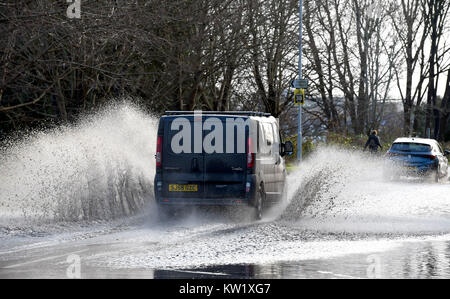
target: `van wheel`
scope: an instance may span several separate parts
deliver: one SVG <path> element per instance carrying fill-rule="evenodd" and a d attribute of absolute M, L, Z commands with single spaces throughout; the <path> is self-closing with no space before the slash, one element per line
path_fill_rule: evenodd
<path fill-rule="evenodd" d="M 260 220 L 262 219 L 263 209 L 263 205 L 264 193 L 262 187 L 259 187 L 259 188 L 255 195 L 254 208 L 253 206 L 254 219 L 256 220 Z"/>

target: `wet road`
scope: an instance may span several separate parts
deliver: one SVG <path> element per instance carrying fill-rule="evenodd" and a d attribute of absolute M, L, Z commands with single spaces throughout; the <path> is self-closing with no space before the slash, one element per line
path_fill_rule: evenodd
<path fill-rule="evenodd" d="M 154 228 L 129 228 L 123 231 L 95 236 L 78 236 L 83 240 L 34 242 L 1 250 L 0 255 L 0 278 L 252 278 L 450 278 L 450 235 L 414 237 L 378 238 L 366 238 L 362 240 L 350 240 L 359 236 L 338 236 L 301 231 L 293 232 L 289 237 L 289 241 L 279 238 L 275 244 L 265 238 L 266 244 L 261 244 L 261 248 L 255 248 L 259 242 L 251 243 L 247 241 L 235 242 L 244 236 L 281 228 L 271 223 L 261 223 L 256 225 L 233 227 L 224 230 L 215 225 L 199 230 L 175 225 L 169 230 L 162 229 L 156 232 Z M 179 234 L 169 242 L 159 238 L 166 233 Z M 224 234 L 232 234 L 228 242 L 220 241 Z M 226 250 L 218 250 L 211 244 L 220 243 Z M 246 252 L 250 246 L 253 252 Z"/>

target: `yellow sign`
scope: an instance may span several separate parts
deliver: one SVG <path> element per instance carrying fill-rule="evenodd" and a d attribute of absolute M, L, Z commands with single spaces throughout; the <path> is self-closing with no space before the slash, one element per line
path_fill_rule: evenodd
<path fill-rule="evenodd" d="M 294 92 L 294 104 L 297 105 L 304 105 L 305 101 L 305 94 L 304 89 L 295 89 Z"/>

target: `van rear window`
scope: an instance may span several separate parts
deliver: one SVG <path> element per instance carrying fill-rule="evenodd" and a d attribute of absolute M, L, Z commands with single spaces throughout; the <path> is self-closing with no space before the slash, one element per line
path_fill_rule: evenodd
<path fill-rule="evenodd" d="M 417 143 L 394 143 L 391 148 L 391 150 L 409 152 L 427 152 L 431 151 L 431 149 L 430 145 Z"/>

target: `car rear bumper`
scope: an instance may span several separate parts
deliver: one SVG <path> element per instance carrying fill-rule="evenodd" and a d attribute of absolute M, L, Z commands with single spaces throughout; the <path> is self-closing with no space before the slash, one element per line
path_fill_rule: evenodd
<path fill-rule="evenodd" d="M 404 171 L 402 171 L 406 174 L 420 176 L 424 176 L 429 175 L 435 171 L 437 169 L 434 167 L 405 167 Z"/>
<path fill-rule="evenodd" d="M 426 176 L 431 174 L 435 172 L 437 168 L 437 162 L 423 163 L 403 163 L 396 161 L 389 161 L 385 167 L 393 173 L 400 175 L 417 176 Z"/>

